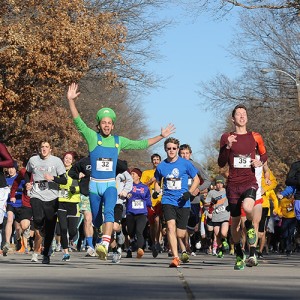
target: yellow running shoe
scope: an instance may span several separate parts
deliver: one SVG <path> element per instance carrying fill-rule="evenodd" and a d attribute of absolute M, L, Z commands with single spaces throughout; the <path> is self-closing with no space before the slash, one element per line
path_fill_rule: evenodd
<path fill-rule="evenodd" d="M 181 261 L 184 263 L 188 263 L 189 261 L 189 254 L 188 256 L 187 252 L 183 252 L 181 255 Z"/>
<path fill-rule="evenodd" d="M 106 247 L 102 244 L 97 244 L 96 247 L 96 252 L 98 256 L 99 259 L 102 260 L 107 260 L 108 249 L 107 251 Z"/>

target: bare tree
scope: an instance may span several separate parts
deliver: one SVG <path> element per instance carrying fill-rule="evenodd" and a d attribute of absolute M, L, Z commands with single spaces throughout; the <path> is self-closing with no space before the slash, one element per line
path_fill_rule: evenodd
<path fill-rule="evenodd" d="M 216 16 L 223 16 L 231 12 L 235 8 L 239 8 L 249 10 L 265 10 L 282 11 L 285 16 L 294 17 L 299 16 L 300 8 L 300 1 L 298 0 L 291 1 L 287 0 L 247 0 L 240 0 L 242 1 L 234 0 L 224 0 L 212 1 L 214 0 L 186 1 L 181 1 L 188 5 L 188 9 L 194 14 L 198 14 L 207 11 Z"/>
<path fill-rule="evenodd" d="M 286 23 L 286 15 L 268 10 L 249 13 L 242 12 L 238 28 L 242 31 L 235 33 L 235 39 L 229 48 L 229 52 L 240 62 L 241 67 L 244 71 L 242 76 L 233 80 L 224 75 L 220 74 L 208 82 L 201 85 L 200 96 L 205 99 L 203 104 L 209 109 L 223 109 L 229 113 L 235 104 L 242 103 L 249 107 L 249 129 L 260 132 L 263 136 L 269 153 L 271 166 L 279 181 L 283 182 L 285 172 L 290 164 L 299 157 L 299 123 L 300 119 L 297 88 L 294 81 L 283 73 L 273 72 L 269 77 L 259 72 L 264 67 L 282 70 L 292 74 L 299 68 L 300 49 L 298 41 L 299 33 L 299 19 L 292 23 Z M 230 128 L 230 120 L 225 127 Z"/>

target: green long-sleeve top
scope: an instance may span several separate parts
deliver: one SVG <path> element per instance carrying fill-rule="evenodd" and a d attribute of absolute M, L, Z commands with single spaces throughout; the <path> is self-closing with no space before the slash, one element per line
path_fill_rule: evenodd
<path fill-rule="evenodd" d="M 79 116 L 75 118 L 74 119 L 74 123 L 81 135 L 83 136 L 87 143 L 89 152 L 91 152 L 96 148 L 98 141 L 97 132 L 87 126 L 80 116 Z M 147 139 L 143 140 L 131 140 L 127 138 L 120 136 L 119 137 L 119 141 L 118 154 L 122 149 L 127 150 L 140 150 L 148 148 L 148 141 Z M 111 135 L 107 137 L 100 136 L 102 137 L 102 142 L 101 146 L 106 147 L 115 147 L 115 140 L 113 135 Z"/>

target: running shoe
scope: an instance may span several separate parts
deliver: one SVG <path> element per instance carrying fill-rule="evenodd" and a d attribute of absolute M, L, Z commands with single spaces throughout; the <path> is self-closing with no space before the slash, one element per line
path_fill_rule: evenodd
<path fill-rule="evenodd" d="M 220 250 L 217 255 L 218 258 L 223 258 L 224 256 L 223 252 L 224 251 Z"/>
<path fill-rule="evenodd" d="M 257 258 L 263 258 L 264 257 L 262 253 L 261 252 L 257 252 Z"/>
<path fill-rule="evenodd" d="M 195 252 L 191 252 L 191 256 L 197 256 Z"/>
<path fill-rule="evenodd" d="M 10 249 L 10 244 L 7 242 L 6 242 L 3 247 L 3 256 L 7 256 L 7 254 Z"/>
<path fill-rule="evenodd" d="M 27 248 L 25 248 L 25 254 L 29 254 L 29 249 Z"/>
<path fill-rule="evenodd" d="M 50 264 L 50 256 L 46 255 L 43 256 L 42 264 Z"/>
<path fill-rule="evenodd" d="M 128 248 L 126 258 L 132 258 L 132 251 L 129 249 Z"/>
<path fill-rule="evenodd" d="M 229 245 L 226 239 L 222 242 L 222 246 L 224 247 L 224 250 L 229 250 Z"/>
<path fill-rule="evenodd" d="M 158 252 L 155 245 L 152 245 L 152 254 L 153 258 L 156 258 L 158 256 Z"/>
<path fill-rule="evenodd" d="M 212 253 L 213 256 L 216 256 L 217 254 L 217 249 L 215 248 L 213 248 Z"/>
<path fill-rule="evenodd" d="M 56 245 L 55 252 L 60 252 L 61 250 L 61 244 L 59 243 L 57 244 Z"/>
<path fill-rule="evenodd" d="M 97 244 L 96 247 L 96 252 L 100 260 L 107 260 L 107 256 L 108 252 L 106 248 L 103 244 Z"/>
<path fill-rule="evenodd" d="M 68 247 L 70 252 L 77 252 L 77 247 L 76 242 L 75 244 L 72 240 L 71 242 L 70 240 L 69 245 Z"/>
<path fill-rule="evenodd" d="M 255 254 L 254 255 L 249 257 L 246 265 L 248 266 L 246 267 L 251 267 L 259 265 L 258 264 L 257 258 Z"/>
<path fill-rule="evenodd" d="M 234 268 L 234 270 L 243 270 L 245 266 L 245 261 L 246 257 L 244 253 L 243 252 L 243 257 L 237 256 L 236 257 L 236 262 Z"/>
<path fill-rule="evenodd" d="M 121 254 L 118 252 L 113 252 L 112 259 L 112 263 L 120 263 L 121 258 Z"/>
<path fill-rule="evenodd" d="M 168 252 L 168 257 L 173 257 L 172 251 L 170 249 Z"/>
<path fill-rule="evenodd" d="M 178 257 L 174 257 L 169 266 L 171 268 L 176 268 L 180 266 L 180 259 Z"/>
<path fill-rule="evenodd" d="M 67 261 L 65 262 L 70 261 L 70 255 L 68 254 L 64 254 L 62 260 L 63 261 Z"/>
<path fill-rule="evenodd" d="M 31 262 L 38 262 L 38 253 L 35 253 L 35 251 L 32 255 Z"/>
<path fill-rule="evenodd" d="M 247 243 L 251 246 L 255 244 L 257 240 L 257 237 L 255 229 L 253 227 L 247 230 Z"/>
<path fill-rule="evenodd" d="M 142 248 L 138 248 L 137 253 L 137 258 L 139 258 L 139 259 L 143 257 L 144 253 L 144 250 Z"/>
<path fill-rule="evenodd" d="M 181 261 L 184 263 L 188 263 L 189 261 L 189 256 L 185 250 L 181 255 Z"/>
<path fill-rule="evenodd" d="M 234 255 L 235 254 L 235 250 L 233 249 L 231 249 L 229 253 L 230 255 Z"/>
<path fill-rule="evenodd" d="M 96 253 L 94 248 L 88 246 L 87 248 L 87 252 L 85 256 L 86 257 L 96 257 Z"/>

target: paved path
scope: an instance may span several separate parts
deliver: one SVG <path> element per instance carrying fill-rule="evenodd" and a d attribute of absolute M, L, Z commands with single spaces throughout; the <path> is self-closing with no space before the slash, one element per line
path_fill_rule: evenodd
<path fill-rule="evenodd" d="M 156 259 L 152 258 L 151 253 L 147 252 L 143 258 L 139 260 L 135 258 L 129 259 L 123 258 L 120 264 L 113 264 L 109 261 L 104 262 L 96 258 L 84 257 L 85 253 L 72 253 L 70 262 L 61 262 L 62 253 L 55 253 L 50 265 L 30 262 L 31 255 L 19 254 L 11 254 L 6 257 L 0 256 L 0 300 L 13 299 L 89 299 L 217 299 L 296 299 L 300 299 L 300 254 L 296 254 L 288 258 L 282 255 L 270 255 L 260 262 L 259 266 L 239 271 L 233 271 L 234 257 L 228 255 L 223 260 L 202 253 L 192 258 L 190 262 L 177 269 L 167 268 L 170 260 L 165 253 L 159 255 Z"/>

